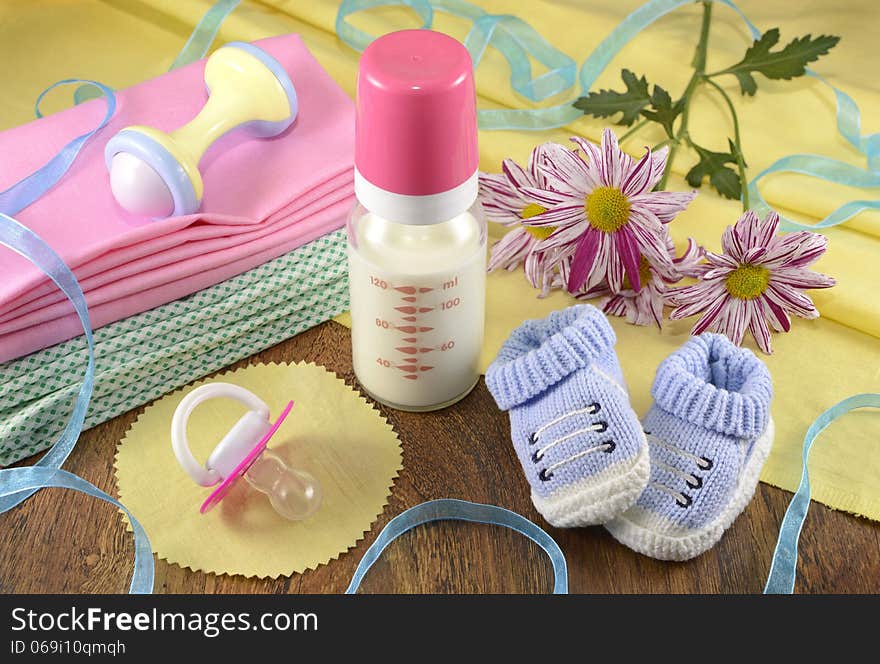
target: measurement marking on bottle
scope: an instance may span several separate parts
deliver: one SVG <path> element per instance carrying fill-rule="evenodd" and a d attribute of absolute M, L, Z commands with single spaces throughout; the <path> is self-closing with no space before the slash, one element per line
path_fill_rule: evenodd
<path fill-rule="evenodd" d="M 416 316 L 405 316 L 404 315 L 403 320 L 410 322 L 415 322 L 418 320 Z"/>
<path fill-rule="evenodd" d="M 404 301 L 412 303 L 416 302 L 418 298 L 415 296 L 406 296 L 401 299 Z"/>
<path fill-rule="evenodd" d="M 394 308 L 395 310 L 405 314 L 414 314 L 418 312 L 418 308 L 414 306 L 399 306 Z"/>
<path fill-rule="evenodd" d="M 419 366 L 411 365 L 398 365 L 397 368 L 402 371 L 409 373 L 424 372 L 432 370 L 435 367 L 426 365 Z"/>
<path fill-rule="evenodd" d="M 410 343 L 414 343 L 418 341 L 418 337 L 406 337 L 402 339 L 405 342 Z"/>

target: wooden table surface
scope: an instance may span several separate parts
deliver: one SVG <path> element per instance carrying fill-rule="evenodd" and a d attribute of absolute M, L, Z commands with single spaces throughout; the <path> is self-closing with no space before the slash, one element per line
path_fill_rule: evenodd
<path fill-rule="evenodd" d="M 313 571 L 276 580 L 196 573 L 157 559 L 155 593 L 338 593 L 344 591 L 360 558 L 383 525 L 406 508 L 429 499 L 452 497 L 499 505 L 515 511 L 545 527 L 561 546 L 568 562 L 572 593 L 757 593 L 763 588 L 779 525 L 791 494 L 761 483 L 754 499 L 716 547 L 687 563 L 660 562 L 637 554 L 617 543 L 603 528 L 549 529 L 532 506 L 525 481 L 510 443 L 507 415 L 498 411 L 482 380 L 475 390 L 456 406 L 431 414 L 411 414 L 381 408 L 401 437 L 404 465 L 386 508 L 364 540 L 352 551 Z M 133 543 L 112 506 L 76 493 L 53 489 L 43 491 L 12 512 L 0 517 L 0 593 L 64 592 L 115 593 L 127 591 L 133 559 Z M 374 566 L 361 587 L 364 593 L 533 593 L 548 592 L 552 586 L 550 566 L 543 553 L 527 539 L 499 527 L 448 522 L 424 526 L 402 536 Z M 880 592 L 880 524 L 840 513 L 813 502 L 801 539 L 797 592 L 823 593 Z M 307 360 L 321 364 L 356 386 L 351 364 L 349 331 L 331 321 L 237 364 Z M 116 496 L 112 464 L 116 445 L 141 410 L 137 408 L 85 433 L 64 467 Z"/>

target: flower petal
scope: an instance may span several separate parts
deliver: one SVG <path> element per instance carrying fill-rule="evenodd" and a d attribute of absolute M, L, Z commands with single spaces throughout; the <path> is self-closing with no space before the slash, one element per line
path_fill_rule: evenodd
<path fill-rule="evenodd" d="M 522 228 L 516 228 L 506 234 L 492 246 L 488 268 L 490 272 L 500 268 L 512 269 L 520 263 L 536 240 Z"/>
<path fill-rule="evenodd" d="M 586 226 L 586 219 L 585 210 L 583 204 L 579 202 L 574 204 L 565 204 L 550 208 L 544 212 L 529 218 L 521 220 L 524 225 L 537 227 L 548 226 L 565 226 L 583 221 Z"/>
<path fill-rule="evenodd" d="M 814 271 L 804 268 L 778 268 L 772 271 L 771 281 L 775 283 L 782 283 L 790 287 L 797 289 L 816 289 L 833 287 L 836 283 L 835 279 Z"/>
<path fill-rule="evenodd" d="M 572 256 L 576 248 L 577 241 L 585 230 L 589 227 L 585 224 L 572 224 L 557 228 L 550 236 L 539 242 L 538 248 L 543 252 L 552 252 L 558 250 Z"/>
<path fill-rule="evenodd" d="M 618 294 L 612 296 L 605 301 L 602 307 L 603 312 L 607 314 L 622 317 L 627 315 L 628 308 L 626 299 L 622 296 Z"/>
<path fill-rule="evenodd" d="M 688 244 L 682 255 L 673 259 L 673 263 L 676 271 L 680 276 L 687 277 L 697 277 L 705 272 L 705 265 L 702 261 L 705 254 L 705 249 L 698 244 L 694 238 L 688 238 Z"/>
<path fill-rule="evenodd" d="M 641 194 L 649 188 L 654 177 L 653 167 L 654 163 L 652 159 L 650 149 L 646 148 L 646 153 L 627 173 L 621 186 L 621 190 L 627 198 Z"/>
<path fill-rule="evenodd" d="M 791 321 L 783 308 L 767 297 L 762 297 L 761 302 L 766 316 L 770 321 L 774 328 L 778 331 L 788 332 L 791 328 Z"/>
<path fill-rule="evenodd" d="M 641 256 L 635 239 L 627 228 L 623 227 L 613 235 L 616 250 L 633 290 L 638 293 L 642 287 L 639 268 Z"/>
<path fill-rule="evenodd" d="M 652 212 L 659 221 L 664 224 L 671 222 L 679 213 L 685 209 L 696 196 L 696 191 L 686 192 L 654 191 L 646 191 L 630 198 L 630 205 L 644 207 Z"/>
<path fill-rule="evenodd" d="M 605 186 L 607 183 L 602 174 L 602 167 L 603 155 L 601 147 L 579 136 L 573 136 L 570 140 L 576 144 L 583 152 L 590 170 L 592 181 L 596 183 L 596 186 Z"/>
<path fill-rule="evenodd" d="M 808 296 L 784 284 L 776 283 L 771 281 L 763 295 L 787 311 L 791 312 L 800 317 L 810 319 L 817 318 L 819 314 L 812 301 Z"/>
<path fill-rule="evenodd" d="M 600 248 L 593 270 L 587 283 L 587 288 L 592 287 L 604 279 L 607 280 L 608 286 L 612 293 L 617 293 L 622 290 L 625 273 L 623 263 L 615 241 L 616 234 L 606 233 L 600 233 Z"/>
<path fill-rule="evenodd" d="M 731 299 L 727 293 L 722 291 L 706 306 L 704 314 L 691 330 L 692 335 L 699 335 L 718 322 L 718 317 L 728 304 Z M 670 318 L 682 318 L 686 316 L 679 316 L 671 315 Z"/>
<path fill-rule="evenodd" d="M 653 188 L 662 177 L 666 167 L 669 151 L 669 146 L 664 146 L 657 150 L 652 152 L 653 167 L 654 177 L 654 181 L 649 184 L 649 188 Z"/>
<path fill-rule="evenodd" d="M 569 292 L 575 292 L 585 283 L 593 268 L 600 247 L 601 233 L 589 228 L 579 238 L 576 250 L 571 262 L 567 286 Z"/>
<path fill-rule="evenodd" d="M 665 296 L 667 301 L 671 306 L 678 307 L 671 313 L 671 318 L 676 319 L 687 318 L 702 312 L 709 308 L 720 297 L 727 296 L 727 290 L 716 284 L 699 283 L 692 286 L 670 289 Z"/>
<path fill-rule="evenodd" d="M 771 210 L 767 215 L 761 225 L 756 229 L 754 243 L 760 246 L 767 246 L 779 231 L 780 223 L 779 214 Z"/>
<path fill-rule="evenodd" d="M 606 128 L 603 132 L 601 146 L 603 157 L 601 171 L 603 175 L 602 179 L 605 185 L 620 188 L 624 177 L 631 169 L 633 164 L 632 158 L 620 149 L 616 135 L 612 129 Z"/>
<path fill-rule="evenodd" d="M 584 201 L 583 195 L 578 195 L 534 187 L 522 187 L 519 191 L 523 197 L 531 201 L 536 202 L 544 206 L 554 206 L 562 204 L 572 204 L 577 201 L 583 207 Z"/>
<path fill-rule="evenodd" d="M 750 321 L 750 310 L 748 306 L 748 301 L 734 297 L 730 297 L 726 309 L 726 319 L 719 321 L 719 325 L 723 325 L 723 331 L 735 345 L 741 345 L 745 331 Z"/>
<path fill-rule="evenodd" d="M 755 299 L 747 302 L 750 317 L 749 330 L 761 350 L 767 354 L 772 354 L 772 346 L 770 332 L 762 311 L 759 300 Z"/>
<path fill-rule="evenodd" d="M 668 269 L 672 267 L 672 260 L 669 254 L 666 242 L 668 231 L 666 227 L 661 225 L 653 214 L 645 210 L 631 209 L 630 214 L 630 219 L 626 227 L 632 234 L 640 251 L 651 265 L 664 266 Z"/>
<path fill-rule="evenodd" d="M 534 182 L 530 175 L 519 166 L 516 162 L 511 159 L 504 159 L 502 163 L 502 171 L 512 186 L 516 189 L 527 186 L 537 186 L 538 183 Z"/>
<path fill-rule="evenodd" d="M 599 185 L 597 174 L 577 152 L 569 149 L 562 145 L 552 143 L 547 145 L 541 156 L 540 171 L 546 179 L 548 186 L 559 191 L 582 196 Z"/>

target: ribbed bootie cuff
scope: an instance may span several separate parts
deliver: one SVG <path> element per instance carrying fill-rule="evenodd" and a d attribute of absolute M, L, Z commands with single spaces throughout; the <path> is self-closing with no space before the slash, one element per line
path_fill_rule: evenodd
<path fill-rule="evenodd" d="M 692 338 L 662 362 L 657 371 L 652 390 L 655 403 L 658 407 L 691 423 L 728 435 L 751 438 L 763 433 L 767 425 L 772 394 L 772 383 L 768 369 L 751 351 L 737 347 L 724 336 L 716 334 L 705 334 Z"/>
<path fill-rule="evenodd" d="M 507 410 L 538 395 L 573 372 L 590 364 L 599 356 L 613 349 L 616 337 L 604 314 L 593 306 L 584 304 L 553 312 L 547 318 L 527 321 L 513 332 L 486 373 L 487 385 L 500 409 Z"/>

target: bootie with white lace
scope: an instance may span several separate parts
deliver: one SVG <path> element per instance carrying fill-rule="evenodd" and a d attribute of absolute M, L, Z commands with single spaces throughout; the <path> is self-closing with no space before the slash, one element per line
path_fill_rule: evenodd
<path fill-rule="evenodd" d="M 500 409 L 509 411 L 513 444 L 531 488 L 532 502 L 549 523 L 562 528 L 602 523 L 629 508 L 645 488 L 649 473 L 649 458 L 643 430 L 632 408 L 614 349 L 615 335 L 604 314 L 591 305 L 579 305 L 551 313 L 546 319 L 527 321 L 513 332 L 486 373 L 486 382 Z"/>
<path fill-rule="evenodd" d="M 652 391 L 655 402 L 643 421 L 650 451 L 651 473 L 649 485 L 632 508 L 605 526 L 616 539 L 636 551 L 655 558 L 667 560 L 684 560 L 692 558 L 712 547 L 750 501 L 756 488 L 760 471 L 771 449 L 774 433 L 770 410 L 772 387 L 770 375 L 765 365 L 749 350 L 737 347 L 722 335 L 705 334 L 692 338 L 662 362 L 657 371 Z"/>

